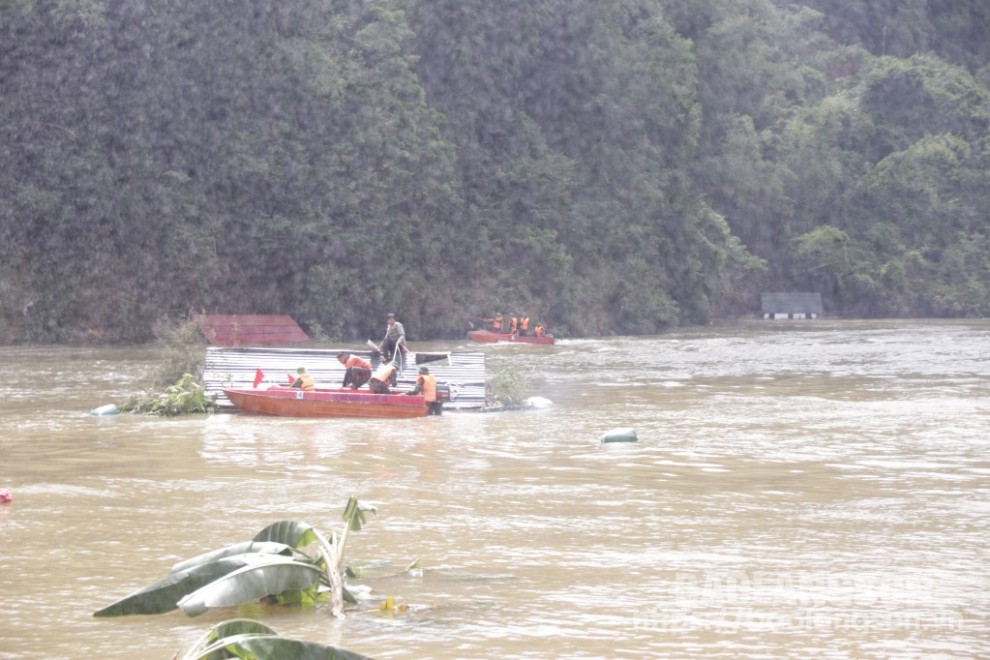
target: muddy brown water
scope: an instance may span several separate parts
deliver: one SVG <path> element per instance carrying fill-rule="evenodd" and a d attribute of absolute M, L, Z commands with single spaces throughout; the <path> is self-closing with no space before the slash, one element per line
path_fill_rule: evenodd
<path fill-rule="evenodd" d="M 10 489 L 14 502 L 0 506 L 0 658 L 167 658 L 188 648 L 210 625 L 239 615 L 259 619 L 284 636 L 329 644 L 377 658 L 904 657 L 990 657 L 990 531 L 990 321 L 816 321 L 741 321 L 647 338 L 565 339 L 553 347 L 424 343 L 414 350 L 485 350 L 490 367 L 512 361 L 529 379 L 545 407 L 506 413 L 460 412 L 411 420 L 299 420 L 228 414 L 167 419 L 131 415 L 93 417 L 89 410 L 124 399 L 159 362 L 159 349 L 0 348 L 0 488 Z M 371 587 L 370 598 L 338 620 L 325 610 L 252 605 L 189 618 L 182 613 L 94 620 L 92 612 L 164 576 L 175 561 L 245 539 L 276 519 L 305 520 L 325 530 L 338 529 L 342 507 L 351 494 L 378 508 L 365 528 L 348 539 L 347 563 L 366 570 L 354 583 Z M 601 443 L 601 434 L 622 426 L 636 429 L 636 443 Z M 376 610 L 389 595 L 409 609 L 390 615 Z"/>

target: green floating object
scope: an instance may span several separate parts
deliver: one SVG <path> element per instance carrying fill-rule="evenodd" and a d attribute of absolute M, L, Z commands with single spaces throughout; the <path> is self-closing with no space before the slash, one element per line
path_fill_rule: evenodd
<path fill-rule="evenodd" d="M 108 404 L 103 406 L 98 407 L 90 411 L 90 415 L 97 416 L 118 415 L 120 411 L 117 405 L 113 404 Z"/>
<path fill-rule="evenodd" d="M 607 432 L 601 436 L 601 443 L 622 442 L 636 442 L 638 439 L 635 429 L 631 428 L 618 428 Z"/>

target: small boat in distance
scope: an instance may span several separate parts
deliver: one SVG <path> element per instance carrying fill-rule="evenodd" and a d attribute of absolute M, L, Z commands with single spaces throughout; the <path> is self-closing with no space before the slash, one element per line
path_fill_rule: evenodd
<path fill-rule="evenodd" d="M 403 393 L 377 394 L 364 390 L 318 388 L 308 391 L 276 385 L 267 389 L 241 388 L 223 388 L 224 395 L 241 411 L 245 412 L 288 417 L 327 418 L 410 418 L 426 416 L 428 411 L 424 397 L 420 395 L 407 395 Z"/>
<path fill-rule="evenodd" d="M 479 329 L 468 331 L 468 337 L 473 341 L 481 343 L 509 342 L 514 343 L 542 344 L 551 345 L 555 343 L 555 337 L 551 334 L 547 334 L 539 336 L 530 334 L 524 335 L 494 332 L 490 330 Z"/>

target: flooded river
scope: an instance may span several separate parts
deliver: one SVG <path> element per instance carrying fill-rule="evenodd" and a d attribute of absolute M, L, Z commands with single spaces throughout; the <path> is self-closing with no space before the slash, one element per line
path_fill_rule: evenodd
<path fill-rule="evenodd" d="M 990 657 L 990 321 L 817 321 L 741 321 L 647 338 L 564 340 L 552 347 L 412 343 L 413 350 L 482 350 L 491 368 L 510 361 L 532 380 L 532 394 L 549 400 L 547 407 L 506 413 L 454 412 L 411 420 L 294 420 L 231 414 L 166 419 L 131 415 L 93 417 L 87 411 L 133 394 L 160 359 L 157 349 L 0 348 L 0 488 L 10 489 L 14 501 L 0 507 L 0 658 L 169 658 L 186 649 L 213 624 L 238 615 L 260 619 L 283 636 L 324 643 L 377 658 L 767 658 Z M 271 522 L 288 518 L 338 530 L 344 504 L 352 494 L 378 509 L 347 543 L 347 563 L 367 570 L 355 583 L 372 587 L 371 599 L 338 620 L 326 610 L 254 605 L 190 618 L 181 613 L 94 620 L 91 613 L 162 577 L 176 561 L 249 538 Z M 622 426 L 636 429 L 638 443 L 601 443 L 601 434 Z M 376 608 L 389 595 L 409 609 L 387 615 Z M 417 559 L 422 570 L 403 571 Z"/>

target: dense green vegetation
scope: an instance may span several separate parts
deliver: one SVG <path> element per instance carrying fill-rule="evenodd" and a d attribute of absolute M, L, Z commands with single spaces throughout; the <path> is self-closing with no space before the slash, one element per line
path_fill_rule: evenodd
<path fill-rule="evenodd" d="M 760 291 L 820 290 L 829 314 L 864 316 L 979 316 L 990 312 L 990 4 L 975 0 L 368 0 L 157 0 L 0 0 L 0 342 L 144 341 L 198 313 L 284 313 L 334 339 L 362 339 L 380 333 L 385 311 L 397 311 L 412 340 L 461 335 L 477 314 L 525 312 L 559 335 L 656 333 L 668 327 L 757 312 Z"/>

